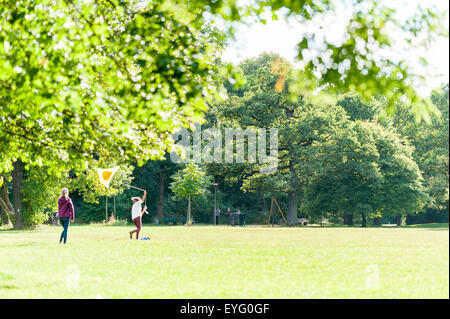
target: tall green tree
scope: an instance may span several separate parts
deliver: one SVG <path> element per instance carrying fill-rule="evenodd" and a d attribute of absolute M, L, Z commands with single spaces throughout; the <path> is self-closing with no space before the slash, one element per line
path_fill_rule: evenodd
<path fill-rule="evenodd" d="M 394 130 L 409 140 L 414 147 L 413 155 L 424 179 L 423 183 L 431 199 L 424 208 L 422 216 L 411 216 L 410 221 L 444 221 L 448 220 L 448 191 L 449 187 L 448 179 L 449 129 L 448 83 L 431 92 L 431 99 L 439 113 L 430 117 L 430 122 L 426 123 L 417 121 L 413 113 L 411 104 L 403 103 L 399 104 L 392 116 L 383 116 L 381 123 L 386 127 Z"/>
<path fill-rule="evenodd" d="M 344 110 L 340 107 L 329 105 L 312 104 L 301 96 L 293 99 L 289 88 L 293 83 L 290 75 L 293 69 L 291 65 L 280 57 L 272 54 L 264 54 L 257 58 L 247 60 L 239 65 L 246 82 L 245 86 L 237 91 L 229 87 L 229 99 L 225 102 L 218 105 L 217 110 L 223 125 L 236 126 L 244 129 L 249 128 L 278 128 L 278 166 L 276 172 L 271 174 L 260 173 L 261 163 L 250 165 L 250 173 L 244 181 L 242 188 L 251 191 L 261 191 L 271 193 L 286 193 L 288 198 L 288 205 L 287 222 L 291 225 L 296 224 L 297 220 L 299 194 L 318 164 L 311 160 L 313 154 L 320 148 L 321 144 L 334 137 L 345 124 L 347 117 Z"/>
<path fill-rule="evenodd" d="M 448 217 L 449 205 L 449 87 L 447 83 L 439 89 L 432 92 L 431 97 L 432 101 L 440 112 L 440 116 L 432 116 L 431 123 L 423 125 L 413 122 L 411 122 L 405 130 L 405 135 L 409 135 L 415 147 L 414 156 L 419 166 L 424 178 L 424 183 L 432 199 L 430 203 L 427 207 L 427 211 L 431 213 L 434 212 Z"/>
<path fill-rule="evenodd" d="M 211 179 L 210 176 L 206 175 L 204 171 L 192 161 L 183 169 L 171 176 L 173 180 L 170 185 L 170 189 L 173 191 L 176 196 L 180 198 L 184 198 L 188 199 L 187 218 L 187 225 L 192 225 L 191 206 L 191 198 L 192 196 L 205 194 L 211 183 Z"/>
<path fill-rule="evenodd" d="M 352 216 L 356 213 L 361 214 L 363 228 L 367 225 L 367 217 L 382 217 L 391 216 L 396 217 L 398 225 L 402 216 L 419 212 L 427 202 L 428 197 L 422 184 L 422 177 L 419 169 L 413 157 L 413 148 L 406 139 L 402 138 L 396 133 L 374 122 L 366 121 L 355 121 L 345 130 L 339 138 L 325 144 L 321 151 L 316 154 L 316 160 L 322 163 L 322 167 L 305 189 L 305 199 L 303 209 L 311 214 L 317 214 L 322 212 L 350 214 Z"/>

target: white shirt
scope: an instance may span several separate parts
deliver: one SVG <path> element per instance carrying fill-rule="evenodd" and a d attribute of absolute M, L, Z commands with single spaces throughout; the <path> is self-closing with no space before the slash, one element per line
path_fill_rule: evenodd
<path fill-rule="evenodd" d="M 132 209 L 132 213 L 131 211 L 132 217 L 132 219 L 136 219 L 134 218 L 141 216 L 141 205 L 143 202 L 142 200 L 138 200 L 137 202 L 133 204 Z"/>

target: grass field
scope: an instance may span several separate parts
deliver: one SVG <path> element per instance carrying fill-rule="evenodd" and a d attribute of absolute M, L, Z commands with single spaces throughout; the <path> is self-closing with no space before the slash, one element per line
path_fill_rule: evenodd
<path fill-rule="evenodd" d="M 449 298 L 449 237 L 448 224 L 436 224 L 432 227 L 332 228 L 245 227 L 205 226 L 144 226 L 140 236 L 150 236 L 150 241 L 128 239 L 128 232 L 133 226 L 71 225 L 67 245 L 57 244 L 62 227 L 46 226 L 38 230 L 26 231 L 0 230 L 0 298 Z"/>

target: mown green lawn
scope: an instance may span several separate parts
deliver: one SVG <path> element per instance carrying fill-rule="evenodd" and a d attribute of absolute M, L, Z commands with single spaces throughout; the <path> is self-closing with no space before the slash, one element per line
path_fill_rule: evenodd
<path fill-rule="evenodd" d="M 192 226 L 144 226 L 141 235 L 151 237 L 150 241 L 128 239 L 128 232 L 133 226 L 71 225 L 67 246 L 58 244 L 61 227 L 45 226 L 39 230 L 27 231 L 0 230 L 0 298 L 449 298 L 449 237 L 448 224 L 427 228 L 405 227 L 368 228 L 258 227 Z"/>

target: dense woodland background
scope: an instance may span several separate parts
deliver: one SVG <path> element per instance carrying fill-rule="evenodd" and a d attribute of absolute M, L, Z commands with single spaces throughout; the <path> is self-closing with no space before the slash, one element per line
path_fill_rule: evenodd
<path fill-rule="evenodd" d="M 448 221 L 449 199 L 448 169 L 449 161 L 449 84 L 444 84 L 428 97 L 419 97 L 410 80 L 426 77 L 414 73 L 407 63 L 379 53 L 392 46 L 391 32 L 394 27 L 404 35 L 405 45 L 413 46 L 417 38 L 425 38 L 420 44 L 427 47 L 435 36 L 448 36 L 444 14 L 435 8 L 421 9 L 405 20 L 400 19 L 395 10 L 375 1 L 353 1 L 350 7 L 352 12 L 340 44 L 306 33 L 298 46 L 298 59 L 304 62 L 304 69 L 296 69 L 282 57 L 269 53 L 233 65 L 221 62 L 220 55 L 233 33 L 233 24 L 251 16 L 263 23 L 262 12 L 271 12 L 275 19 L 280 9 L 304 22 L 318 21 L 335 10 L 333 1 L 258 1 L 252 6 L 238 4 L 233 1 L 196 0 L 185 6 L 177 1 L 157 1 L 145 4 L 134 1 L 101 1 L 93 5 L 82 2 L 60 1 L 54 3 L 10 1 L 0 8 L 0 108 L 0 193 L 1 223 L 5 227 L 32 227 L 48 221 L 57 204 L 62 187 L 69 187 L 75 206 L 77 223 L 103 222 L 115 212 L 115 220 L 130 220 L 131 198 L 141 193 L 122 185 L 128 183 L 148 190 L 147 204 L 151 214 L 144 216 L 144 223 L 152 222 L 155 217 L 185 218 L 189 199 L 193 220 L 199 223 L 212 223 L 215 189 L 211 182 L 217 182 L 217 206 L 223 211 L 240 209 L 248 223 L 267 223 L 272 197 L 276 198 L 290 225 L 297 225 L 297 217 L 305 217 L 312 223 L 332 223 L 367 226 L 385 223 L 419 223 Z M 204 176 L 201 187 L 190 194 L 175 193 L 176 183 L 182 183 L 185 166 L 170 161 L 171 133 L 179 127 L 190 127 L 203 120 L 202 128 L 277 128 L 279 132 L 279 168 L 274 174 L 259 174 L 259 164 L 198 163 L 193 172 Z M 120 167 L 108 190 L 99 184 L 96 168 Z M 229 27 L 220 31 L 211 25 L 216 18 Z M 311 52 L 315 52 L 315 58 L 307 59 Z M 420 63 L 427 65 L 425 56 Z"/>
<path fill-rule="evenodd" d="M 264 224 L 268 222 L 271 197 L 275 196 L 283 212 L 287 216 L 290 196 L 295 191 L 297 198 L 297 216 L 306 218 L 312 223 L 360 224 L 367 217 L 367 224 L 448 222 L 448 142 L 449 116 L 448 83 L 432 93 L 431 99 L 441 114 L 432 116 L 429 123 L 417 122 L 408 105 L 400 105 L 393 114 L 383 114 L 383 96 L 374 97 L 373 103 L 366 104 L 355 94 L 347 93 L 337 96 L 334 104 L 321 106 L 307 105 L 300 100 L 289 101 L 288 96 L 273 87 L 279 77 L 271 72 L 271 66 L 281 61 L 290 68 L 289 64 L 277 55 L 266 54 L 246 61 L 239 66 L 245 76 L 246 84 L 237 90 L 227 86 L 230 99 L 212 106 L 206 114 L 202 127 L 248 127 L 260 123 L 264 127 L 279 127 L 280 151 L 279 169 L 276 174 L 258 176 L 255 164 L 200 164 L 201 169 L 217 183 L 217 204 L 223 214 L 229 206 L 232 210 L 241 209 L 247 223 Z M 30 209 L 27 221 L 30 225 L 43 223 L 54 210 L 61 186 L 69 184 L 76 211 L 77 222 L 102 222 L 106 219 L 105 196 L 100 196 L 102 186 L 98 186 L 95 170 L 91 171 L 90 178 L 73 176 L 73 181 L 47 178 L 43 169 L 34 168 L 24 174 L 24 194 Z M 186 200 L 175 197 L 170 188 L 171 177 L 186 164 L 174 164 L 166 154 L 167 160 L 150 161 L 142 166 L 133 165 L 122 168 L 115 178 L 147 190 L 147 205 L 151 214 L 144 216 L 144 223 L 154 222 L 154 218 L 171 217 L 180 221 L 186 217 Z M 205 194 L 192 198 L 192 217 L 197 223 L 213 223 L 214 199 L 214 185 L 209 185 Z M 114 211 L 113 201 L 115 196 L 115 219 L 130 220 L 131 196 L 143 195 L 139 190 L 123 188 L 120 194 L 108 197 L 108 218 Z M 284 147 L 306 140 L 306 136 L 314 142 L 295 145 L 295 149 L 303 148 L 302 153 L 283 152 Z M 298 170 L 290 171 L 284 164 L 298 158 L 303 160 Z M 294 190 L 288 185 L 292 174 L 302 185 Z M 3 185 L 9 189 L 10 202 L 14 203 L 12 182 Z M 370 174 L 381 171 L 384 176 L 374 177 Z M 275 212 L 275 223 L 281 221 L 281 216 Z M 285 112 L 291 112 L 295 122 L 287 117 Z M 99 191 L 94 194 L 91 185 L 97 185 Z M 318 153 L 328 149 L 326 158 Z M 391 143 L 390 147 L 383 149 L 383 143 Z M 223 215 L 220 223 L 225 223 L 227 218 Z M 293 126 L 285 131 L 288 121 Z M 323 140 L 323 134 L 332 137 Z M 344 163 L 343 154 L 347 157 Z"/>

